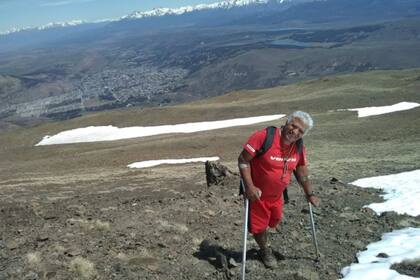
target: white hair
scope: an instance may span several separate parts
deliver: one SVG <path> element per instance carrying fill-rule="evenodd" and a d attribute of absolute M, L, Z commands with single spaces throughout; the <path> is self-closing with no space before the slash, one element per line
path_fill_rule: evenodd
<path fill-rule="evenodd" d="M 313 120 L 311 116 L 307 113 L 302 111 L 295 111 L 287 116 L 287 124 L 295 118 L 297 118 L 301 120 L 307 128 L 304 133 L 304 135 L 308 132 L 313 128 Z"/>

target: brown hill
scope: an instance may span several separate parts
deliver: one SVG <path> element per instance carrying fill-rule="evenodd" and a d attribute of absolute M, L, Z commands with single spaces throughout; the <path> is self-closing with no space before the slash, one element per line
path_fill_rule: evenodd
<path fill-rule="evenodd" d="M 285 222 L 269 235 L 281 266 L 275 270 L 265 270 L 254 254 L 256 245 L 250 242 L 249 261 L 249 279 L 337 279 L 341 268 L 355 261 L 355 254 L 368 244 L 379 239 L 382 233 L 409 226 L 420 226 L 420 219 L 388 213 L 378 217 L 370 211 L 361 211 L 362 206 L 380 199 L 376 190 L 359 189 L 347 183 L 362 177 L 389 174 L 419 168 L 419 109 L 357 119 L 356 112 L 336 112 L 340 108 L 390 105 L 402 101 L 419 102 L 420 69 L 398 71 L 380 71 L 324 78 L 291 85 L 261 90 L 235 92 L 222 96 L 178 106 L 146 109 L 131 108 L 91 114 L 64 122 L 53 122 L 26 129 L 16 129 L 0 135 L 0 201 L 1 233 L 0 278 L 9 279 L 231 279 L 238 278 L 242 232 L 242 200 L 237 194 L 237 176 L 229 177 L 223 186 L 206 187 L 204 164 L 191 164 L 131 170 L 126 167 L 130 163 L 149 159 L 184 158 L 203 156 L 221 156 L 220 162 L 234 171 L 241 145 L 253 131 L 270 124 L 261 124 L 189 134 L 165 135 L 119 141 L 34 147 L 43 136 L 69 129 L 94 125 L 114 125 L 120 127 L 206 121 L 291 112 L 297 109 L 308 111 L 315 117 L 315 128 L 306 138 L 314 186 L 322 201 L 321 206 L 315 210 L 320 248 L 323 255 L 321 262 L 314 261 L 306 204 L 298 187 L 294 183 L 290 188 L 291 203 L 285 208 Z"/>

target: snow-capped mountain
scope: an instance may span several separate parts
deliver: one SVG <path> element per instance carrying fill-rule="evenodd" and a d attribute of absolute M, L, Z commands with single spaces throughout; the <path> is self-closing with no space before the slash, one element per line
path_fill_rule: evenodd
<path fill-rule="evenodd" d="M 270 87 L 331 74 L 377 69 L 408 68 L 420 67 L 420 53 L 415 51 L 419 41 L 420 0 L 296 0 L 220 1 L 213 4 L 173 9 L 157 9 L 99 23 L 76 22 L 53 24 L 0 37 L 0 126 L 3 119 L 12 120 L 34 116 L 58 119 L 67 119 L 89 112 L 134 105 L 147 106 L 163 106 L 217 95 L 234 90 Z M 396 54 L 390 57 L 386 55 L 391 51 Z"/>
<path fill-rule="evenodd" d="M 6 35 L 23 31 L 39 30 L 39 31 L 48 29 L 53 28 L 67 27 L 76 26 L 83 24 L 91 24 L 98 23 L 111 22 L 121 20 L 119 19 L 102 19 L 100 20 L 92 21 L 78 20 L 74 20 L 66 22 L 57 22 L 47 23 L 47 24 L 36 27 L 32 27 L 14 28 L 10 30 L 4 32 L 0 32 L 0 35 Z"/>
<path fill-rule="evenodd" d="M 217 9 L 231 9 L 237 7 L 241 7 L 253 5 L 259 5 L 266 4 L 270 2 L 274 2 L 280 4 L 284 2 L 290 2 L 294 0 L 226 0 L 208 4 L 201 4 L 176 8 L 158 8 L 148 11 L 136 11 L 128 15 L 125 15 L 119 18 L 113 19 L 105 19 L 93 21 L 77 20 L 66 22 L 55 22 L 36 27 L 15 28 L 4 32 L 0 32 L 0 35 L 5 35 L 22 31 L 35 30 L 42 30 L 54 28 L 74 26 L 83 24 L 94 23 L 115 22 L 130 19 L 138 19 L 171 15 L 180 15 L 197 11 L 201 11 Z M 300 2 L 299 0 L 295 0 L 296 2 Z"/>
<path fill-rule="evenodd" d="M 267 4 L 271 0 L 231 0 L 229 1 L 222 1 L 209 4 L 200 4 L 193 6 L 186 6 L 172 9 L 168 8 L 157 8 L 150 11 L 142 12 L 135 12 L 129 15 L 121 17 L 122 19 L 131 18 L 142 18 L 158 16 L 173 15 L 180 15 L 191 12 L 198 11 L 216 9 L 230 9 L 236 7 L 241 7 L 249 5 Z M 291 1 L 289 0 L 278 0 L 277 3 L 282 3 L 285 1 Z"/>

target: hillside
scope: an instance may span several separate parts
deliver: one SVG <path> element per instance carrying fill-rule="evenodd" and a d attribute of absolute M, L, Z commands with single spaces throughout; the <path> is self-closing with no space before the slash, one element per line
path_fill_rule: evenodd
<path fill-rule="evenodd" d="M 251 241 L 249 255 L 249 279 L 338 279 L 340 270 L 355 261 L 355 254 L 390 230 L 410 226 L 420 226 L 420 219 L 387 213 L 378 217 L 369 210 L 360 211 L 362 206 L 380 199 L 378 190 L 360 189 L 347 184 L 358 178 L 395 173 L 420 168 L 419 140 L 420 109 L 358 119 L 355 112 L 344 112 L 337 109 L 390 105 L 402 101 L 420 102 L 420 69 L 395 71 L 377 71 L 339 76 L 327 76 L 320 79 L 267 89 L 234 92 L 221 96 L 177 106 L 145 109 L 130 108 L 94 113 L 67 121 L 52 122 L 26 129 L 16 129 L 0 134 L 0 207 L 1 231 L 0 278 L 9 279 L 133 279 L 236 279 L 239 274 L 242 227 L 242 201 L 237 195 L 238 178 L 232 174 L 222 186 L 206 187 L 204 164 L 169 165 L 145 169 L 128 169 L 127 165 L 141 160 L 209 156 L 219 156 L 221 163 L 236 171 L 236 159 L 244 142 L 253 130 L 265 127 L 268 123 L 188 134 L 175 134 L 108 142 L 44 146 L 33 146 L 46 136 L 70 129 L 94 125 L 145 126 L 216 120 L 272 114 L 287 113 L 297 109 L 308 111 L 315 119 L 315 129 L 305 138 L 314 186 L 322 201 L 315 215 L 322 258 L 320 262 L 314 261 L 306 203 L 296 183 L 290 187 L 291 203 L 285 208 L 285 222 L 270 237 L 280 263 L 278 270 L 265 270 L 255 255 L 256 244 Z M 230 262 L 227 268 L 224 258 Z"/>
<path fill-rule="evenodd" d="M 195 11 L 178 15 L 165 15 L 138 19 L 133 16 L 120 21 L 18 32 L 0 37 L 0 121 L 8 123 L 4 127 L 29 125 L 47 119 L 64 120 L 80 116 L 87 113 L 131 106 L 137 106 L 142 108 L 173 105 L 220 95 L 237 90 L 259 89 L 289 84 L 328 75 L 380 70 L 395 70 L 420 67 L 419 46 L 420 35 L 419 2 L 414 0 L 356 1 L 352 0 L 294 1 L 274 1 L 237 7 Z"/>

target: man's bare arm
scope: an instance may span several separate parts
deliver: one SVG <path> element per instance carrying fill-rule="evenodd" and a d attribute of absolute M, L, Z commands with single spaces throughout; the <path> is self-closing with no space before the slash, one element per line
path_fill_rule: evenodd
<path fill-rule="evenodd" d="M 238 159 L 238 165 L 245 189 L 245 196 L 252 201 L 256 200 L 257 198 L 258 200 L 261 195 L 261 190 L 256 187 L 253 182 L 251 174 L 251 167 L 250 163 L 253 157 L 245 150 L 243 150 L 240 155 Z"/>
<path fill-rule="evenodd" d="M 306 165 L 302 165 L 304 166 L 298 166 L 296 169 L 296 174 L 297 180 L 299 184 L 303 189 L 306 197 L 309 202 L 315 206 L 318 206 L 319 202 L 313 191 L 313 190 L 309 177 L 309 173 L 308 169 Z"/>

